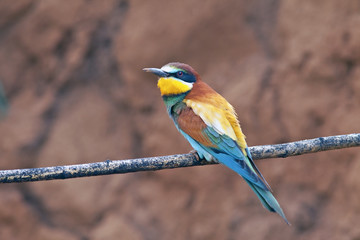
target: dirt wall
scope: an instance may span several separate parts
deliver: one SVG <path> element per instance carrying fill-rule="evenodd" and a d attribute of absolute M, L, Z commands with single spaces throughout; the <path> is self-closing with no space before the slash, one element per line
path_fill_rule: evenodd
<path fill-rule="evenodd" d="M 145 67 L 160 67 L 170 61 L 179 61 L 189 63 L 201 74 L 202 78 L 232 103 L 236 109 L 249 145 L 272 144 L 322 136 L 359 132 L 360 107 L 360 1 L 283 1 L 275 0 L 235 1 L 129 1 L 125 0 L 87 1 L 66 1 L 1 0 L 0 5 L 0 77 L 10 104 L 8 116 L 0 122 L 0 169 L 50 166 L 190 152 L 190 146 L 176 130 L 167 115 L 154 78 L 140 70 Z M 268 239 L 360 239 L 360 175 L 360 149 L 347 149 L 289 158 L 258 161 L 258 166 L 272 187 L 292 226 L 287 226 L 279 217 L 264 210 L 255 195 L 239 176 L 222 166 L 211 166 L 60 181 L 0 185 L 0 239 Z"/>

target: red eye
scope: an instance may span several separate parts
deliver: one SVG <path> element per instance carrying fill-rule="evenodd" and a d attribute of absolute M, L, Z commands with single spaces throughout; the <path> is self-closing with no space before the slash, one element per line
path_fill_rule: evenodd
<path fill-rule="evenodd" d="M 177 76 L 179 77 L 183 76 L 183 72 L 182 71 L 178 71 L 180 72 L 177 72 Z"/>

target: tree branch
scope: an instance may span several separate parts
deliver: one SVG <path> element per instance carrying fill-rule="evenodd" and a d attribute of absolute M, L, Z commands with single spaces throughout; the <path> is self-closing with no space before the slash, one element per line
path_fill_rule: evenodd
<path fill-rule="evenodd" d="M 103 162 L 99 162 L 83 164 L 50 167 L 26 169 L 4 170 L 0 171 L 0 183 L 24 182 L 74 178 L 122 173 L 126 173 L 142 171 L 150 171 L 175 168 L 197 166 L 202 165 L 217 164 L 214 162 L 208 162 L 204 160 L 198 160 L 194 153 L 165 156 L 124 160 L 107 160 Z M 315 152 L 354 147 L 360 146 L 360 133 L 353 134 L 324 137 L 281 144 L 273 145 L 254 146 L 249 148 L 254 160 L 269 158 L 281 158 Z"/>

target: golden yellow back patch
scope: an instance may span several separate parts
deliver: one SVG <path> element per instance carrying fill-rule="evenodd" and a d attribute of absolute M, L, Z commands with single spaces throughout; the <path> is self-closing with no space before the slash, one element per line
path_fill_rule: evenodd
<path fill-rule="evenodd" d="M 174 78 L 160 78 L 158 81 L 157 86 L 159 87 L 162 96 L 165 95 L 174 95 L 184 93 L 192 89 L 192 83 L 188 83 L 178 80 Z"/>
<path fill-rule="evenodd" d="M 216 131 L 221 134 L 225 134 L 237 142 L 241 149 L 244 155 L 247 156 L 245 149 L 247 146 L 245 139 L 245 135 L 243 134 L 236 116 L 235 112 L 233 108 L 225 99 L 219 95 L 217 96 L 209 96 L 208 98 L 204 98 L 205 101 L 197 101 L 186 99 L 184 101 L 188 107 L 192 108 L 195 113 L 202 118 L 206 125 L 212 127 Z"/>

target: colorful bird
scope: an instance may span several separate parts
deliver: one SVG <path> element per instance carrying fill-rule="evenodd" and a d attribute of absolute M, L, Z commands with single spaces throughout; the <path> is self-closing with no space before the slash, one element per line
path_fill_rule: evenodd
<path fill-rule="evenodd" d="M 161 95 L 166 106 L 168 113 L 180 132 L 197 152 L 200 158 L 204 158 L 208 161 L 217 161 L 223 164 L 242 176 L 258 197 L 265 208 L 273 212 L 277 213 L 289 224 L 279 204 L 271 192 L 270 187 L 254 163 L 245 140 L 245 136 L 242 131 L 233 107 L 219 94 L 208 85 L 202 81 L 198 73 L 190 66 L 186 64 L 176 62 L 164 65 L 161 69 L 155 68 L 143 68 L 144 71 L 153 73 L 159 77 L 157 85 L 160 89 Z"/>

